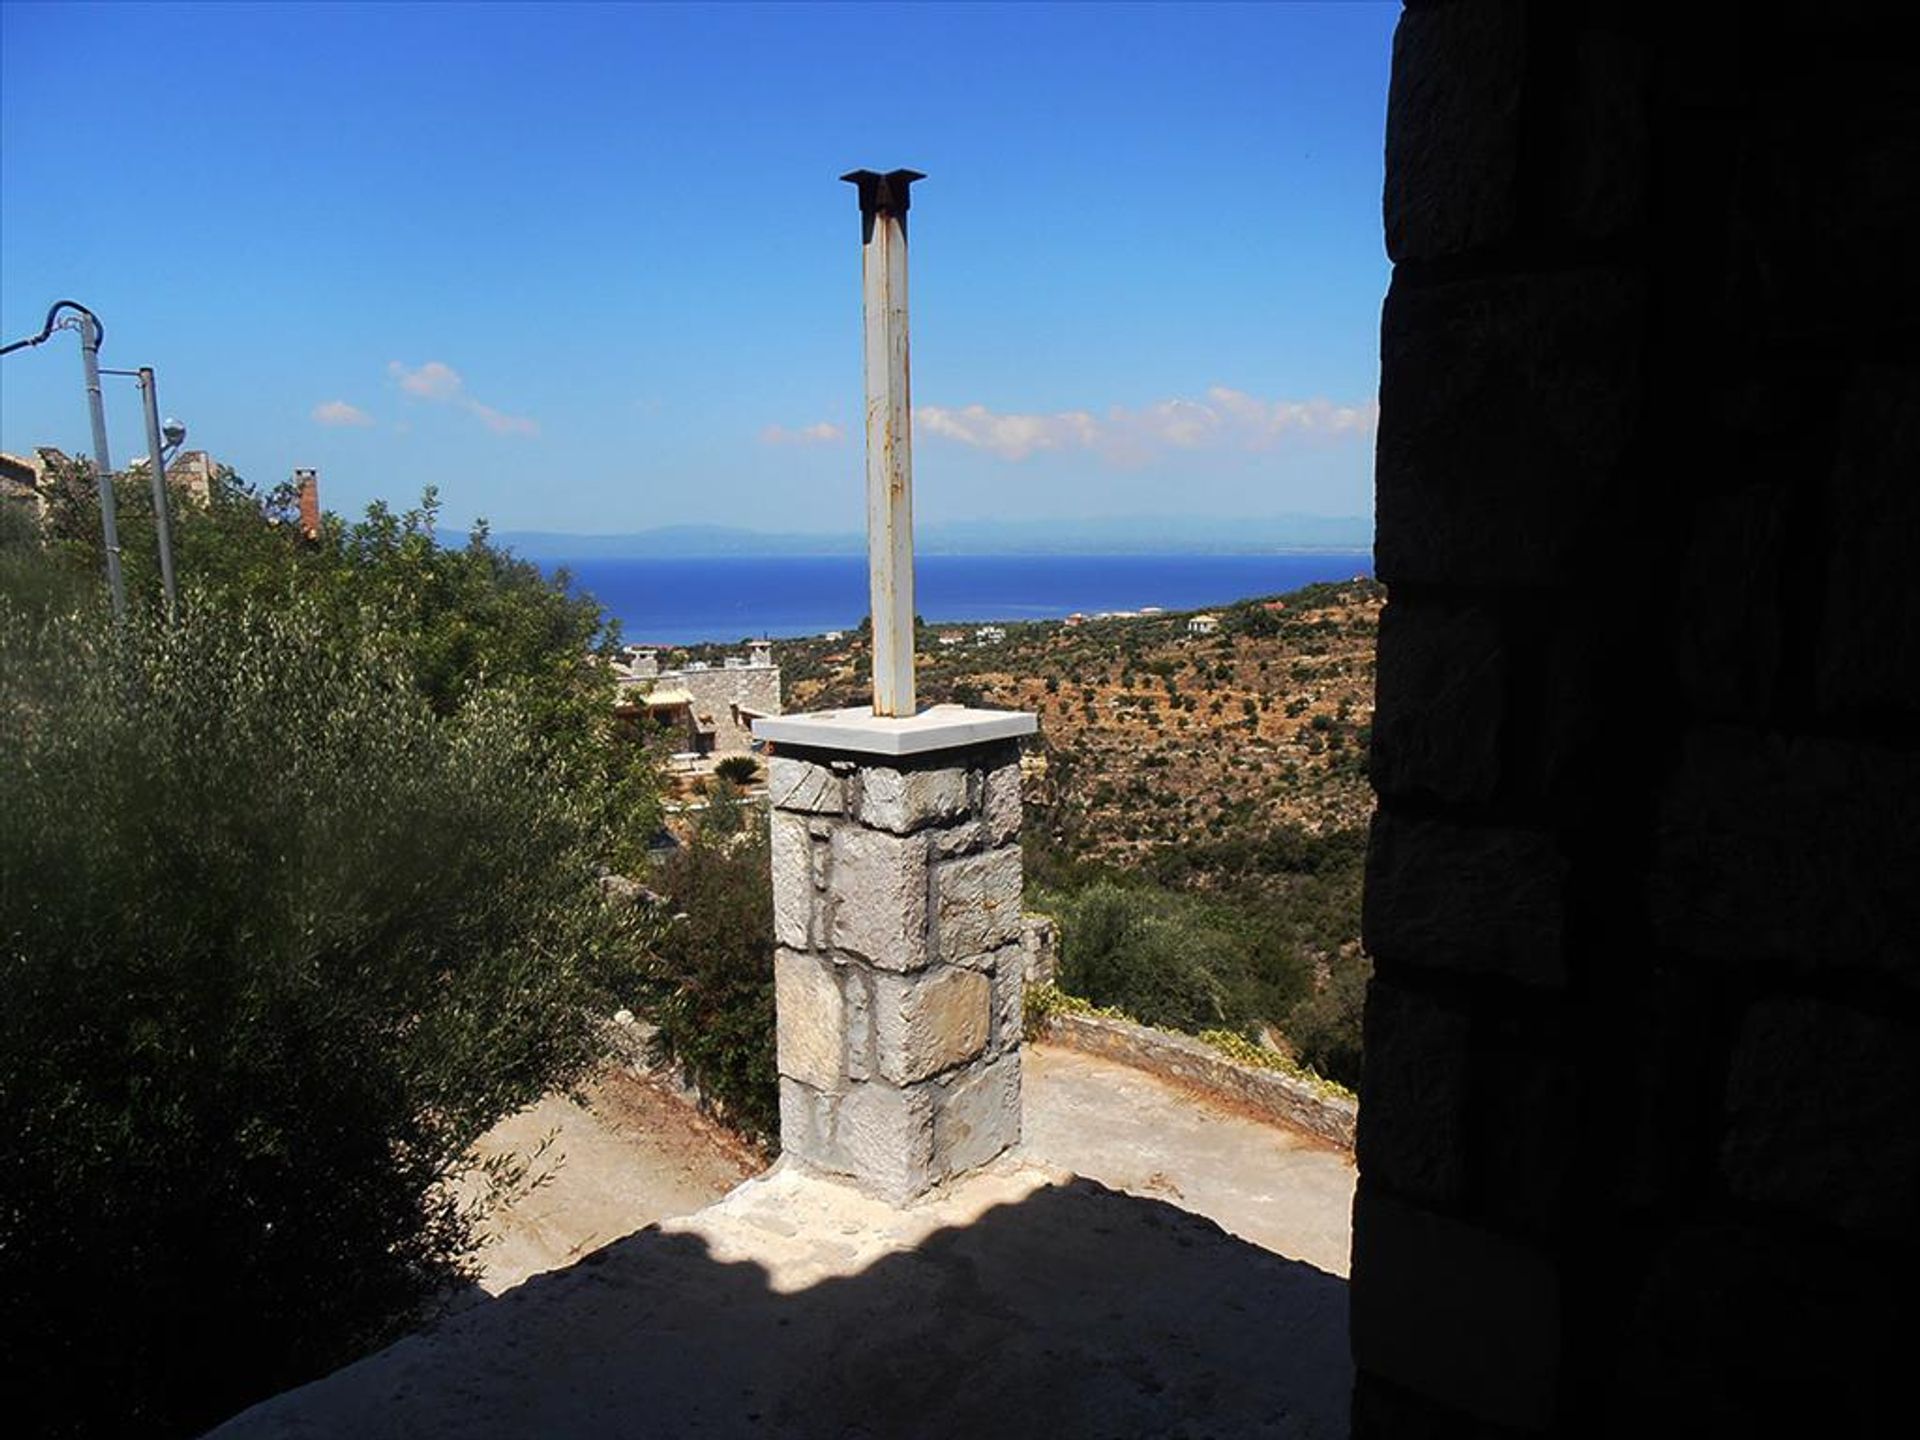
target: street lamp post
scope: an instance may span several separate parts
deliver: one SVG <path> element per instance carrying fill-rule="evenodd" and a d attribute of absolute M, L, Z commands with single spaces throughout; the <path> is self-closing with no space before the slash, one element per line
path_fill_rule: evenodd
<path fill-rule="evenodd" d="M 0 347 L 0 355 L 45 343 L 57 328 L 75 328 L 80 334 L 84 376 L 89 406 L 109 589 L 116 620 L 125 618 L 125 598 L 120 559 L 111 466 L 108 449 L 98 354 L 104 331 L 99 319 L 88 308 L 70 300 L 60 300 L 51 307 L 40 334 Z"/>
<path fill-rule="evenodd" d="M 160 568 L 166 612 L 169 620 L 175 618 L 177 606 L 162 430 L 157 400 L 157 391 L 153 368 L 143 366 L 136 372 L 144 402 Z"/>
<path fill-rule="evenodd" d="M 112 467 L 110 463 L 99 362 L 102 328 L 92 312 L 81 310 L 77 320 L 61 322 L 73 325 L 80 330 L 83 370 L 88 397 L 109 588 L 115 619 L 124 619 L 126 604 L 117 526 Z"/>

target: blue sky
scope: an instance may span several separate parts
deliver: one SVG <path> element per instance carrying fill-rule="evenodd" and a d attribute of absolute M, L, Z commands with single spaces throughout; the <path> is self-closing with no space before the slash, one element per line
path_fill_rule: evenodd
<path fill-rule="evenodd" d="M 35 333 L 53 299 L 75 297 L 103 316 L 108 366 L 156 366 L 164 409 L 256 483 L 318 465 L 330 509 L 439 486 L 452 524 L 484 513 L 497 528 L 612 532 L 688 522 L 789 530 L 857 530 L 863 519 L 858 217 L 845 169 L 916 167 L 911 262 L 917 514 L 924 520 L 1368 512 L 1379 305 L 1387 280 L 1378 211 L 1392 4 L 1224 6 L 106 6 L 0 5 L 0 338 Z M 77 348 L 71 335 L 0 361 L 0 449 L 87 448 Z M 108 392 L 115 462 L 145 452 L 132 382 Z"/>

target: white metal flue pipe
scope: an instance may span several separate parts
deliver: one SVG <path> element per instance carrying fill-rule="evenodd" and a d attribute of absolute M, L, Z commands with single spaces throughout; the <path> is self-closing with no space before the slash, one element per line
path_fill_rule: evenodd
<path fill-rule="evenodd" d="M 909 169 L 880 173 L 860 169 L 841 178 L 858 186 L 862 226 L 865 391 L 866 395 L 867 500 L 872 635 L 873 711 L 877 717 L 908 717 L 916 711 L 910 376 L 908 334 L 906 221 L 910 183 L 925 177 Z"/>

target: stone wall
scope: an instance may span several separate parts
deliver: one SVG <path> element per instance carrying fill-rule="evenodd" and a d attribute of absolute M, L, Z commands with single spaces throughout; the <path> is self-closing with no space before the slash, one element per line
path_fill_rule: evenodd
<path fill-rule="evenodd" d="M 1377 570 L 1390 589 L 1380 639 L 1366 939 L 1378 967 L 1368 1002 L 1352 1281 L 1356 1435 L 1736 1433 L 1768 1423 L 1823 1434 L 1891 1433 L 1920 1211 L 1920 568 L 1920 265 L 1920 142 L 1911 51 L 1871 6 L 1634 6 L 1457 0 L 1406 9 L 1395 43 L 1387 140 L 1386 237 L 1395 272 L 1383 315 Z"/>
<path fill-rule="evenodd" d="M 1030 950 L 1022 923 L 1018 743 L 1010 740 L 940 750 L 925 756 L 876 757 L 800 749 L 783 742 L 769 764 L 783 1154 L 815 1170 L 849 1177 L 884 1197 L 899 1202 L 993 1158 L 1020 1138 L 1020 1050 L 1025 972 Z"/>
<path fill-rule="evenodd" d="M 684 689 L 694 697 L 694 713 L 700 717 L 712 716 L 715 727 L 715 753 L 724 754 L 749 751 L 751 716 L 738 713 L 743 709 L 763 716 L 781 713 L 781 672 L 776 665 L 747 665 L 671 672 L 660 683 Z"/>
<path fill-rule="evenodd" d="M 1276 1070 L 1237 1063 L 1200 1039 L 1105 1016 L 1062 1012 L 1050 1018 L 1044 1040 L 1113 1060 L 1248 1109 L 1263 1117 L 1306 1132 L 1348 1150 L 1354 1145 L 1356 1106 L 1352 1098 L 1328 1093 L 1310 1082 Z"/>

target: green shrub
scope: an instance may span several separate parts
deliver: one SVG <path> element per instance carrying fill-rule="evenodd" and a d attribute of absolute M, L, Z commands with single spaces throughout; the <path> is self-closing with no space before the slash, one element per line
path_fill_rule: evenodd
<path fill-rule="evenodd" d="M 476 1215 L 450 1188 L 475 1138 L 501 1117 L 580 1073 L 596 1053 L 590 1019 L 629 987 L 644 938 L 637 913 L 607 906 L 594 873 L 612 845 L 602 791 L 576 751 L 542 725 L 524 687 L 467 686 L 443 708 L 421 683 L 415 653 L 369 627 L 345 637 L 314 601 L 226 608 L 195 592 L 178 627 L 26 612 L 0 601 L 0 1170 L 0 1349 L 59 1404 L 71 1432 L 156 1435 L 194 1432 L 257 1398 L 325 1372 L 396 1335 L 470 1265 Z"/>
<path fill-rule="evenodd" d="M 1292 1010 L 1283 1027 L 1305 1064 L 1321 1074 L 1357 1092 L 1361 1079 L 1362 1053 L 1362 1016 L 1372 964 L 1364 955 L 1349 952 L 1333 956 L 1327 981 Z"/>
<path fill-rule="evenodd" d="M 775 1067 L 772 906 L 770 864 L 764 826 L 750 826 L 732 844 L 703 833 L 665 859 L 654 882 L 665 893 L 671 918 L 655 946 L 637 1004 L 658 1027 L 656 1043 L 663 1057 L 678 1063 L 723 1121 L 763 1146 L 772 1147 L 778 1134 L 778 1085 Z"/>
<path fill-rule="evenodd" d="M 1099 881 L 1074 895 L 1053 902 L 1060 927 L 1060 988 L 1101 1005 L 1118 1007 L 1147 1024 L 1191 1031 L 1217 1026 L 1236 1027 L 1250 1021 L 1245 1002 L 1247 955 L 1231 935 L 1196 921 L 1190 909 L 1170 894 Z"/>

